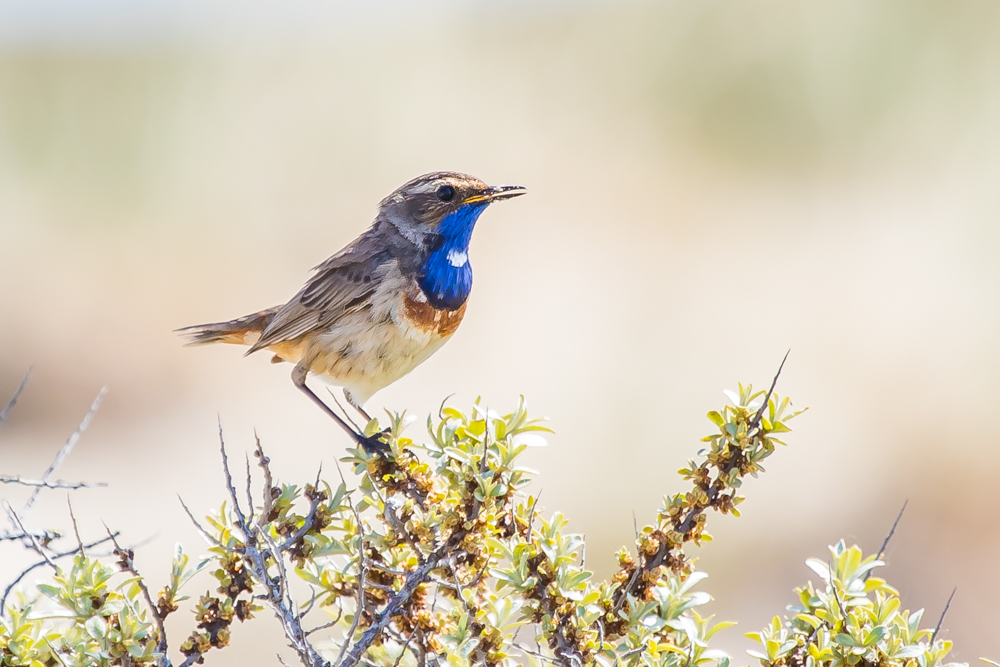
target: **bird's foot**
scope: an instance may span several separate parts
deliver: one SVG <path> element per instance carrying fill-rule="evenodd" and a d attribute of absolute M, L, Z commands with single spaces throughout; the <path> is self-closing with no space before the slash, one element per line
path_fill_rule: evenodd
<path fill-rule="evenodd" d="M 390 433 L 389 428 L 371 435 L 365 435 L 361 433 L 356 434 L 356 439 L 359 445 L 370 455 L 383 455 L 392 450 L 384 438 L 387 438 Z"/>

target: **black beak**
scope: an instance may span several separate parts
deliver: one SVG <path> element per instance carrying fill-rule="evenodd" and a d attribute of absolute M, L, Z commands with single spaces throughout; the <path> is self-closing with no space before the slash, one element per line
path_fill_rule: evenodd
<path fill-rule="evenodd" d="M 520 186 L 504 185 L 492 186 L 486 192 L 487 198 L 491 201 L 498 201 L 512 198 L 526 194 L 526 188 Z"/>

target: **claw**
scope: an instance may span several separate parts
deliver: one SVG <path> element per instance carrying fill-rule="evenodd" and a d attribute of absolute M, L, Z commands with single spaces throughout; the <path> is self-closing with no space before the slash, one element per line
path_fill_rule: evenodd
<path fill-rule="evenodd" d="M 392 449 L 382 438 L 389 434 L 389 429 L 384 430 L 371 436 L 366 436 L 362 434 L 357 434 L 357 441 L 362 448 L 368 453 L 372 455 L 386 454 Z"/>

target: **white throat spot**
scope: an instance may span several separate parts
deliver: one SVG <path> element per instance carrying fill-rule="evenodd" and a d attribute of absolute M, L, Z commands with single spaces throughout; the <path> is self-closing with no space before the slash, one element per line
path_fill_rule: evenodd
<path fill-rule="evenodd" d="M 457 268 L 465 266 L 468 262 L 468 256 L 466 252 L 455 250 L 450 250 L 447 255 L 447 259 L 450 265 Z"/>

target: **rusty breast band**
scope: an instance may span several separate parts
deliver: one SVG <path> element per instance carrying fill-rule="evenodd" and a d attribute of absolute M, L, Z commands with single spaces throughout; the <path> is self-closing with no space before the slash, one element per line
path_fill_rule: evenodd
<path fill-rule="evenodd" d="M 404 314 L 408 322 L 421 331 L 437 334 L 438 336 L 447 337 L 453 334 L 463 319 L 466 309 L 467 301 L 454 310 L 436 308 L 424 299 L 415 298 L 407 292 L 403 298 Z"/>

